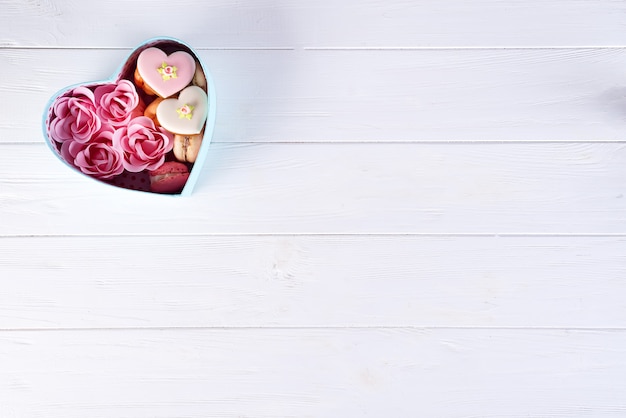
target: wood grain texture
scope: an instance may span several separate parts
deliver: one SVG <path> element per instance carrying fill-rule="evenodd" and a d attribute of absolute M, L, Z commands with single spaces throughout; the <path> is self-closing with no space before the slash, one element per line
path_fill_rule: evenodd
<path fill-rule="evenodd" d="M 164 34 L 181 38 L 203 48 L 334 47 L 443 47 L 612 46 L 626 44 L 623 23 L 626 6 L 623 2 L 610 0 L 476 0 L 469 2 L 462 0 L 423 0 L 417 1 L 395 0 L 346 0 L 339 2 L 294 2 L 287 0 L 188 1 L 178 2 L 181 7 L 173 7 L 171 2 L 161 0 L 143 1 L 112 0 L 93 4 L 76 1 L 43 0 L 37 1 L 3 0 L 0 33 L 0 44 L 7 46 L 93 47 L 131 47 L 146 38 Z"/>
<path fill-rule="evenodd" d="M 96 183 L 93 179 L 78 175 L 55 158 L 44 144 L 3 145 L 0 155 L 0 214 L 2 235 L 73 234 L 319 233 L 443 233 L 488 234 L 585 233 L 624 234 L 626 222 L 626 191 L 623 179 L 626 174 L 626 147 L 622 144 L 281 144 L 257 145 L 213 145 L 195 194 L 189 199 L 135 192 Z"/>
<path fill-rule="evenodd" d="M 298 2 L 283 0 L 138 1 L 0 0 L 0 227 L 0 418 L 411 417 L 473 418 L 496 417 L 626 417 L 626 306 L 623 301 L 626 272 L 626 91 L 625 2 L 610 0 L 361 0 Z M 196 194 L 185 200 L 109 188 L 80 176 L 55 159 L 43 143 L 40 122 L 47 99 L 67 85 L 109 77 L 138 43 L 159 34 L 178 37 L 195 47 L 217 81 L 218 115 L 215 136 Z"/>
<path fill-rule="evenodd" d="M 578 49 L 551 50 L 487 50 L 365 51 L 200 51 L 200 55 L 215 77 L 218 101 L 214 142 L 433 142 L 468 141 L 626 141 L 626 77 L 626 50 Z M 74 50 L 0 50 L 0 58 L 8 68 L 7 82 L 0 85 L 0 94 L 7 99 L 0 102 L 0 112 L 6 115 L 0 122 L 0 142 L 43 142 L 39 123 L 47 102 L 57 91 L 73 84 L 108 78 L 125 61 L 130 51 Z M 15 102 L 34 104 L 25 109 Z"/>
<path fill-rule="evenodd" d="M 391 327 L 597 327 L 626 328 L 626 309 L 622 300 L 626 289 L 626 237 L 471 237 L 415 236 L 182 236 L 76 237 L 0 238 L 0 268 L 7 279 L 0 294 L 0 329 L 112 328 L 117 327 Z"/>
<path fill-rule="evenodd" d="M 234 330 L 219 330 L 49 332 L 13 332 L 0 334 L 0 407 L 4 417 L 62 416 L 66 418 L 98 418 L 233 417 L 406 416 L 421 415 L 455 417 L 573 417 L 588 416 L 619 417 L 625 415 L 626 331 L 521 330 L 317 329 Z"/>

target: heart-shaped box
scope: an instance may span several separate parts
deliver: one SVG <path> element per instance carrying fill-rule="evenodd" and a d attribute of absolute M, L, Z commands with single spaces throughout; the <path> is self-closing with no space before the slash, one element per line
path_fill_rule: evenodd
<path fill-rule="evenodd" d="M 99 182 L 135 191 L 162 193 L 178 196 L 191 195 L 207 156 L 216 118 L 216 95 L 214 82 L 207 68 L 192 48 L 180 40 L 169 37 L 159 37 L 147 40 L 134 49 L 115 74 L 107 79 L 73 85 L 60 90 L 47 103 L 43 117 L 43 130 L 45 141 L 57 157 L 74 170 Z M 195 62 L 194 75 L 184 89 L 174 95 L 167 91 L 167 97 L 160 97 L 145 83 L 138 67 L 139 56 L 151 65 L 155 59 L 161 61 L 155 70 L 162 74 L 162 79 L 183 85 L 187 80 L 189 69 L 180 67 L 187 64 L 179 56 L 189 54 Z M 160 115 L 167 111 L 177 111 L 185 123 L 192 118 L 207 118 L 204 122 L 196 120 L 190 125 L 203 127 L 199 133 L 192 135 L 187 132 L 171 132 L 164 128 L 157 117 L 157 109 Z M 180 97 L 189 101 L 190 94 L 184 90 L 195 90 L 194 101 L 175 109 L 172 105 Z M 149 74 L 150 83 L 159 83 Z M 157 108 L 163 102 L 167 102 L 162 109 Z M 184 81 L 177 77 L 177 69 Z M 171 57 L 171 66 L 166 61 Z"/>

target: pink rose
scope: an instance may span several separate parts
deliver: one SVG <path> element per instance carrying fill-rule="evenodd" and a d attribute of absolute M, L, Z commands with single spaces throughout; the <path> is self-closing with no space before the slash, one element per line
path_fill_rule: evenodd
<path fill-rule="evenodd" d="M 63 142 L 61 149 L 61 154 L 65 160 L 71 163 L 78 168 L 85 174 L 101 179 L 108 179 L 121 174 L 124 170 L 122 153 L 113 147 L 112 139 L 113 135 L 113 128 L 109 125 L 104 125 L 100 131 L 93 135 L 88 143 L 82 143 L 70 140 Z"/>
<path fill-rule="evenodd" d="M 87 142 L 93 134 L 99 131 L 101 127 L 101 119 L 97 116 L 95 101 L 93 92 L 85 87 L 77 87 L 68 94 L 58 98 L 52 105 L 52 113 L 49 124 L 50 137 L 57 142 L 62 143 L 68 140 L 73 140 L 82 143 Z"/>
<path fill-rule="evenodd" d="M 163 164 L 166 153 L 172 150 L 173 146 L 173 134 L 161 128 L 156 128 L 153 121 L 149 118 L 144 116 L 140 116 L 130 120 L 127 126 L 121 127 L 115 131 L 112 138 L 113 146 L 117 149 L 122 151 L 124 168 L 131 172 L 139 172 L 145 170 L 153 170 L 159 167 Z"/>
<path fill-rule="evenodd" d="M 94 90 L 95 102 L 97 106 L 96 112 L 103 122 L 106 122 L 117 128 L 126 125 L 132 118 L 143 114 L 143 105 L 140 100 L 134 85 L 129 80 L 121 80 L 116 84 L 106 84 L 98 87 Z"/>

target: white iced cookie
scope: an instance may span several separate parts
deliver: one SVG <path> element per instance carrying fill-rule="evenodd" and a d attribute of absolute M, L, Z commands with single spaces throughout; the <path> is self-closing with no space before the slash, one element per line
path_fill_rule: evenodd
<path fill-rule="evenodd" d="M 175 134 L 190 135 L 199 134 L 202 130 L 206 121 L 208 112 L 208 99 L 207 95 L 202 88 L 195 86 L 189 86 L 182 90 L 177 99 L 166 99 L 159 103 L 156 112 L 156 116 L 161 126 L 165 129 Z"/>

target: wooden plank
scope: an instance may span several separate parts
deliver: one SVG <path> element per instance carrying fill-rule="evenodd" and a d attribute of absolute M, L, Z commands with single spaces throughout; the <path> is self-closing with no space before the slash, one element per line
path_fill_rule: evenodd
<path fill-rule="evenodd" d="M 137 418 L 250 416 L 259 417 L 384 416 L 494 417 L 540 416 L 545 417 L 578 417 L 590 414 L 600 417 L 618 417 L 626 415 L 626 365 L 622 348 L 626 345 L 626 331 L 423 329 L 329 329 L 217 330 L 92 331 L 74 332 L 6 332 L 0 334 L 0 405 L 4 417 L 122 418 L 131 416 Z"/>
<path fill-rule="evenodd" d="M 433 142 L 468 141 L 626 141 L 622 68 L 626 65 L 626 50 L 581 49 L 577 50 L 538 50 L 354 51 L 202 51 L 201 55 L 212 72 L 217 85 L 218 113 L 214 141 L 219 142 Z M 4 116 L 0 122 L 0 142 L 43 142 L 40 121 L 48 100 L 59 90 L 76 83 L 109 77 L 127 57 L 128 51 L 76 50 L 0 50 L 0 57 L 7 67 L 5 82 L 0 83 L 0 111 Z"/>
<path fill-rule="evenodd" d="M 626 204 L 624 182 L 626 175 L 626 147 L 622 144 L 482 144 L 327 144 L 213 145 L 193 197 L 181 199 L 114 188 L 78 174 L 57 160 L 44 144 L 2 145 L 0 152 L 0 235 L 95 234 L 127 234 L 354 233 L 551 234 L 625 234 Z"/>
<path fill-rule="evenodd" d="M 489 237 L 407 236 L 190 236 L 70 237 L 25 237 L 0 239 L 0 270 L 6 279 L 0 297 L 0 329 L 22 329 L 165 327 L 344 327 L 348 326 L 477 327 L 626 327 L 626 313 L 622 297 L 626 292 L 626 237 Z"/>
<path fill-rule="evenodd" d="M 264 0 L 193 2 L 174 7 L 171 2 L 154 0 L 149 3 L 114 0 L 94 3 L 66 0 L 27 2 L 16 0 L 3 0 L 0 33 L 1 45 L 10 46 L 93 47 L 131 47 L 145 39 L 163 33 L 181 38 L 199 47 L 212 48 L 329 46 L 334 47 L 446 47 L 535 46 L 624 45 L 623 17 L 626 7 L 623 2 L 610 0 L 551 0 L 476 0 L 469 2 L 462 0 L 431 0 L 415 1 L 393 0 L 356 0 L 304 2 L 294 2 L 287 0 Z"/>

